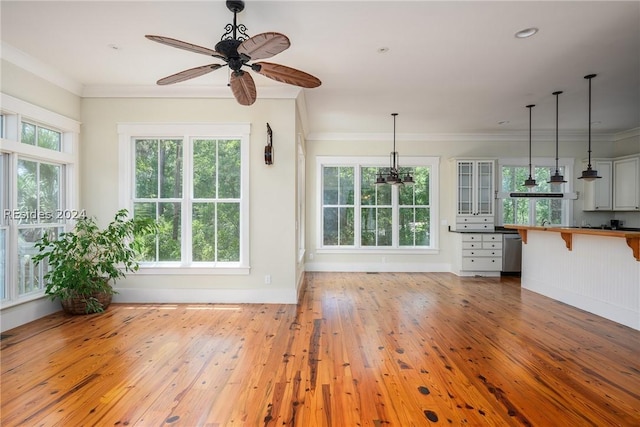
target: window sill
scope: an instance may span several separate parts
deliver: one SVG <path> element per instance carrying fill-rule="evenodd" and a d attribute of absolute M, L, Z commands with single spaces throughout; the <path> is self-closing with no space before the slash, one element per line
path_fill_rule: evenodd
<path fill-rule="evenodd" d="M 139 270 L 134 274 L 143 275 L 225 275 L 248 275 L 250 272 L 250 267 L 222 267 L 200 266 L 193 266 L 189 267 L 179 266 L 171 266 L 147 265 L 149 266 L 140 265 Z"/>
<path fill-rule="evenodd" d="M 18 299 L 14 300 L 8 300 L 0 302 L 0 310 L 6 309 L 12 307 L 31 302 L 37 300 L 41 299 L 48 298 L 48 296 L 44 294 L 44 291 L 40 291 L 29 294 L 23 296 Z"/>
<path fill-rule="evenodd" d="M 391 248 L 323 248 L 318 248 L 315 253 L 322 254 L 389 254 L 412 255 L 435 254 L 439 254 L 440 250 L 437 248 L 417 248 L 413 249 L 403 248 L 401 249 Z"/>

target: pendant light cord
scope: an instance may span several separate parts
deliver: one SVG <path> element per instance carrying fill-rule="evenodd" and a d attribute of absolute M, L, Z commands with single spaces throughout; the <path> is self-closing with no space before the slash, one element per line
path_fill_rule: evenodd
<path fill-rule="evenodd" d="M 560 94 L 564 93 L 561 91 L 557 91 L 552 94 L 556 96 L 556 136 L 555 134 L 556 142 L 556 156 L 555 160 L 556 162 L 555 167 L 556 165 L 555 172 L 557 176 L 559 173 L 559 155 L 558 153 L 559 149 L 559 145 L 558 141 L 559 139 L 558 133 L 559 121 L 558 117 L 560 115 L 558 114 L 559 108 L 559 94 Z"/>
<path fill-rule="evenodd" d="M 529 178 L 531 181 L 532 177 L 532 155 L 531 157 L 532 149 L 532 108 L 536 106 L 534 105 L 528 105 L 527 107 L 529 110 Z"/>
<path fill-rule="evenodd" d="M 397 170 L 397 162 L 396 141 L 396 117 L 399 113 L 392 113 L 393 119 L 393 151 L 392 155 L 393 165 L 392 165 L 394 170 Z"/>
<path fill-rule="evenodd" d="M 591 164 L 591 151 L 592 153 L 591 146 L 591 79 L 596 76 L 594 75 L 589 75 L 584 78 L 587 78 L 589 83 L 588 103 L 589 107 L 588 112 L 588 163 L 588 169 L 591 169 L 592 165 Z"/>

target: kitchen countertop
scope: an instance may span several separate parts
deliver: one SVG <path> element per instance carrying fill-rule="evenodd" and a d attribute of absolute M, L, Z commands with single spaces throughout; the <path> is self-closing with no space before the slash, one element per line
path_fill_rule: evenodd
<path fill-rule="evenodd" d="M 472 230 L 474 231 L 466 230 L 455 230 L 451 228 L 451 226 L 450 225 L 448 231 L 450 232 L 466 234 L 473 234 L 484 233 L 491 234 L 489 233 L 512 234 L 517 234 L 518 232 L 517 230 L 509 229 L 507 229 L 503 227 L 497 227 L 496 226 L 494 230 Z"/>
<path fill-rule="evenodd" d="M 527 231 L 554 232 L 559 233 L 562 238 L 565 242 L 567 249 L 571 252 L 573 243 L 573 235 L 585 235 L 622 238 L 626 239 L 627 245 L 633 250 L 633 255 L 637 261 L 640 261 L 640 231 L 629 231 L 624 229 L 620 230 L 602 229 L 555 226 L 536 226 L 514 225 L 505 225 L 505 228 L 516 230 L 521 235 L 523 243 L 527 242 Z"/>

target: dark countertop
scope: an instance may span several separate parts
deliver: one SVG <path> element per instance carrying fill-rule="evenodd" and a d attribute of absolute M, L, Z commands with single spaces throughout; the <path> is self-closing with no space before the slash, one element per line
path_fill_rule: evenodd
<path fill-rule="evenodd" d="M 449 225 L 448 231 L 450 232 L 466 234 L 474 234 L 483 233 L 488 234 L 492 233 L 507 234 L 517 234 L 517 230 L 509 229 L 500 226 L 496 226 L 494 230 L 453 230 Z"/>

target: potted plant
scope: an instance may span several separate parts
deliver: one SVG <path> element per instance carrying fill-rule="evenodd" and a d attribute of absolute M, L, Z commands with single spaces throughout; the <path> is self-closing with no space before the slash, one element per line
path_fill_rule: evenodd
<path fill-rule="evenodd" d="M 125 277 L 126 273 L 139 270 L 138 256 L 141 245 L 140 237 L 157 231 L 157 224 L 149 218 L 128 218 L 128 210 L 122 209 L 117 212 L 113 221 L 104 229 L 99 228 L 94 218 L 89 217 L 78 219 L 73 231 L 61 233 L 57 239 L 53 240 L 46 234 L 34 245 L 39 251 L 33 259 L 36 263 L 47 262 L 48 270 L 44 277 L 46 284 L 45 293 L 53 299 L 60 299 L 64 311 L 72 314 L 93 313 L 102 312 L 108 306 L 115 291 L 112 286 L 112 282 Z"/>

